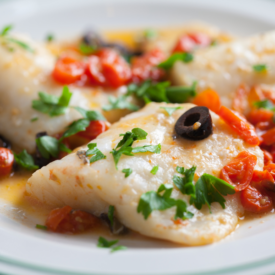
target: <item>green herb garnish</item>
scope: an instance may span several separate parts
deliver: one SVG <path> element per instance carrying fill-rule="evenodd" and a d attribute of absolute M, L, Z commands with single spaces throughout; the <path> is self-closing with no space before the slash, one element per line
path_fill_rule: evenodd
<path fill-rule="evenodd" d="M 167 70 L 171 69 L 175 62 L 177 61 L 181 61 L 185 63 L 188 63 L 192 61 L 194 57 L 193 56 L 191 53 L 173 53 L 169 58 L 158 65 L 158 67 L 163 69 Z"/>
<path fill-rule="evenodd" d="M 38 117 L 35 117 L 33 118 L 29 121 L 34 122 L 38 120 Z"/>
<path fill-rule="evenodd" d="M 191 196 L 195 197 L 195 186 L 193 183 L 194 176 L 196 168 L 195 166 L 189 169 L 184 169 L 186 168 L 182 167 L 177 166 L 176 171 L 184 176 L 185 177 L 180 177 L 174 174 L 173 181 L 175 185 L 181 192 L 183 194 L 191 195 Z"/>
<path fill-rule="evenodd" d="M 129 177 L 130 175 L 133 171 L 131 168 L 126 168 L 128 169 L 123 169 L 122 172 L 125 173 L 125 178 Z"/>
<path fill-rule="evenodd" d="M 46 37 L 46 41 L 48 42 L 52 42 L 54 39 L 54 35 L 52 34 L 48 34 Z"/>
<path fill-rule="evenodd" d="M 266 72 L 267 70 L 267 66 L 264 64 L 257 64 L 253 66 L 253 70 L 256 72 Z"/>
<path fill-rule="evenodd" d="M 88 44 L 82 42 L 79 46 L 79 51 L 84 55 L 90 55 L 94 53 L 97 49 L 96 47 L 91 47 L 93 46 L 87 45 Z"/>
<path fill-rule="evenodd" d="M 159 165 L 155 165 L 157 166 L 154 166 L 150 172 L 151 174 L 156 175 L 157 172 L 159 168 Z"/>
<path fill-rule="evenodd" d="M 113 225 L 114 219 L 114 213 L 115 207 L 111 205 L 110 204 L 108 211 L 108 218 L 110 222 L 112 228 Z"/>
<path fill-rule="evenodd" d="M 48 159 L 51 157 L 57 158 L 59 153 L 59 142 L 56 138 L 49 136 L 43 136 L 36 139 L 36 143 L 39 151 L 44 158 Z"/>
<path fill-rule="evenodd" d="M 223 207 L 221 208 L 225 208 L 225 200 L 223 196 L 236 193 L 235 192 L 234 187 L 226 182 L 212 175 L 208 174 L 203 174 L 198 180 L 196 183 L 195 188 L 195 198 L 194 196 L 190 198 L 190 204 L 194 204 L 196 208 L 200 210 L 202 207 L 202 205 L 207 204 L 209 208 L 209 209 L 211 213 L 211 209 L 210 207 L 212 202 L 217 202 Z"/>
<path fill-rule="evenodd" d="M 38 224 L 36 224 L 36 228 L 38 229 L 47 230 L 47 226 L 42 225 Z"/>
<path fill-rule="evenodd" d="M 161 144 L 157 144 L 159 145 L 146 145 L 138 147 L 136 147 L 132 148 L 132 153 L 142 153 L 149 152 L 153 153 L 160 154 L 161 150 Z"/>
<path fill-rule="evenodd" d="M 96 149 L 97 145 L 96 143 L 91 143 L 87 145 L 89 150 L 87 150 L 86 155 L 86 156 L 90 156 L 93 155 L 90 159 L 90 163 L 92 163 L 99 160 L 107 158 L 106 157 L 97 147 Z"/>
<path fill-rule="evenodd" d="M 152 29 L 148 29 L 144 31 L 144 36 L 146 39 L 151 40 L 155 39 L 158 35 L 157 31 Z"/>
<path fill-rule="evenodd" d="M 69 104 L 72 94 L 67 86 L 64 86 L 63 89 L 62 94 L 60 97 L 48 94 L 43 92 L 39 92 L 39 100 L 33 100 L 32 103 L 32 108 L 39 111 L 40 112 L 47 114 L 52 117 L 53 116 L 57 116 L 65 113 L 69 105 Z"/>
<path fill-rule="evenodd" d="M 275 107 L 273 103 L 270 100 L 266 99 L 266 100 L 254 102 L 253 104 L 256 108 L 260 109 L 261 108 L 270 110 L 275 111 Z"/>
<path fill-rule="evenodd" d="M 35 166 L 34 160 L 32 156 L 28 154 L 26 150 L 23 150 L 22 152 L 18 154 L 14 154 L 14 156 L 16 163 L 20 165 L 22 167 L 28 170 L 35 170 L 39 168 L 36 164 Z"/>
<path fill-rule="evenodd" d="M 110 248 L 112 247 L 111 251 L 110 251 L 111 253 L 114 252 L 121 250 L 125 250 L 128 249 L 124 246 L 117 246 L 113 247 L 114 245 L 118 243 L 119 240 L 115 240 L 109 241 L 102 237 L 99 237 L 97 247 L 102 248 Z"/>
<path fill-rule="evenodd" d="M 176 110 L 181 109 L 182 109 L 182 107 L 160 107 L 160 108 L 165 110 L 168 114 L 170 117 Z"/>
<path fill-rule="evenodd" d="M 118 97 L 117 98 L 113 96 L 109 96 L 108 99 L 110 104 L 104 106 L 101 108 L 105 111 L 108 111 L 116 109 L 127 109 L 132 111 L 136 111 L 140 109 L 139 108 L 138 106 L 131 103 L 127 100 L 128 96 L 124 95 Z"/>
<path fill-rule="evenodd" d="M 143 215 L 145 220 L 149 217 L 153 210 L 158 210 L 162 211 L 170 208 L 176 206 L 176 213 L 174 217 L 174 219 L 181 218 L 181 219 L 185 219 L 190 217 L 194 215 L 193 214 L 187 211 L 187 205 L 185 201 L 172 199 L 171 195 L 173 188 L 173 186 L 169 184 L 163 184 L 158 188 L 157 192 L 153 191 L 151 191 L 144 193 L 141 197 L 137 208 L 137 212 L 142 214 Z M 162 196 L 160 193 L 162 193 L 163 192 Z"/>
<path fill-rule="evenodd" d="M 13 27 L 12 25 L 8 25 L 4 27 L 0 32 L 0 36 L 6 36 L 10 31 Z"/>

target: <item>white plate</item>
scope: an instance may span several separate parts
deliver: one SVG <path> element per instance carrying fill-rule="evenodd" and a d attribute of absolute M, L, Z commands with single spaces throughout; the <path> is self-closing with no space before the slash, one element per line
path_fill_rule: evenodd
<path fill-rule="evenodd" d="M 96 248 L 97 237 L 88 235 L 76 236 L 68 236 L 52 234 L 29 227 L 10 218 L 7 214 L 12 212 L 7 205 L 0 204 L 0 272 L 14 274 L 73 274 L 77 275 L 88 274 L 119 274 L 171 274 L 176 275 L 193 274 L 269 274 L 275 270 L 275 214 L 270 216 L 243 224 L 230 236 L 218 243 L 211 245 L 199 247 L 182 247 L 156 240 L 135 240 L 123 239 L 119 243 L 127 246 L 128 250 L 110 254 L 108 250 Z M 52 32 L 59 38 L 81 33 L 90 26 L 99 29 L 111 29 L 175 25 L 194 20 L 206 21 L 238 35 L 247 35 L 272 29 L 275 25 L 275 1 L 220 1 L 216 0 L 202 1 L 184 1 L 180 0 L 158 1 L 139 0 L 135 1 L 112 1 L 108 0 L 92 1 L 79 0 L 75 1 L 64 0 L 58 1 L 0 1 L 0 27 L 9 23 L 15 24 L 17 31 L 28 33 L 37 39 L 43 39 L 47 33 Z M 26 218 L 32 225 L 37 222 L 31 217 Z"/>

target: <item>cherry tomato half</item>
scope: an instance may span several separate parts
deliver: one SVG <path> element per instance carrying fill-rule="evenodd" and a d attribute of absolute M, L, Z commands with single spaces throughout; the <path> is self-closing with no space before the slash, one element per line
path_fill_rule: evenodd
<path fill-rule="evenodd" d="M 193 50 L 194 48 L 198 46 L 203 47 L 210 45 L 211 41 L 210 37 L 207 35 L 203 33 L 189 33 L 191 34 L 186 34 L 180 37 L 175 46 L 172 52 L 189 52 Z"/>
<path fill-rule="evenodd" d="M 102 86 L 108 87 L 117 88 L 128 83 L 130 79 L 131 75 L 131 71 L 129 66 L 125 60 L 115 51 L 110 49 L 101 49 L 94 55 L 89 57 L 87 69 L 87 74 L 92 84 Z"/>
<path fill-rule="evenodd" d="M 10 149 L 4 148 L 0 148 L 0 177 L 2 176 L 6 176 L 10 174 L 12 170 L 14 160 L 14 156 Z"/>
<path fill-rule="evenodd" d="M 224 106 L 221 106 L 221 107 L 218 114 L 219 114 L 222 119 L 243 139 L 250 144 L 255 146 L 259 145 L 260 141 L 257 135 L 253 126 L 246 121 L 246 119 L 240 116 L 235 112 L 231 110 Z"/>
<path fill-rule="evenodd" d="M 240 153 L 232 160 L 225 166 L 222 169 L 220 173 L 220 178 L 224 180 L 235 187 L 235 191 L 237 192 L 246 189 L 249 184 L 252 178 L 254 168 L 257 162 L 257 158 L 256 156 L 249 153 L 249 152 L 244 151 Z"/>
<path fill-rule="evenodd" d="M 106 131 L 107 130 L 107 126 L 105 122 L 103 121 L 91 121 L 89 125 L 86 129 L 87 130 L 77 133 L 77 135 L 85 138 L 89 140 L 90 141 L 94 139 L 100 134 Z"/>
<path fill-rule="evenodd" d="M 76 211 L 72 211 L 72 207 L 66 206 L 65 207 L 58 209 L 56 209 L 52 210 L 47 219 L 46 224 L 47 228 L 52 231 L 62 233 L 78 233 L 83 232 L 89 229 L 94 227 L 99 223 L 98 218 L 89 213 L 82 211 L 78 210 Z"/>
<path fill-rule="evenodd" d="M 220 97 L 219 96 L 214 90 L 210 89 L 206 89 L 195 97 L 193 101 L 193 103 L 199 106 L 205 106 L 209 108 L 212 111 L 216 113 L 218 113 L 219 110 L 221 105 Z"/>
<path fill-rule="evenodd" d="M 271 197 L 266 194 L 265 192 L 260 190 L 255 187 L 249 185 L 246 189 L 240 192 L 240 196 L 241 202 L 245 210 L 254 213 L 265 213 L 271 211 L 273 207 L 272 201 Z"/>
<path fill-rule="evenodd" d="M 136 83 L 137 83 L 150 79 L 154 81 L 160 80 L 164 75 L 165 74 L 164 70 L 157 67 L 155 67 L 165 59 L 165 55 L 164 54 L 160 49 L 156 48 L 145 54 L 139 57 L 134 57 L 132 60 L 132 81 Z"/>
<path fill-rule="evenodd" d="M 62 84 L 70 84 L 80 80 L 85 71 L 85 64 L 71 57 L 66 56 L 57 60 L 55 67 L 52 74 L 53 78 L 58 82 Z"/>

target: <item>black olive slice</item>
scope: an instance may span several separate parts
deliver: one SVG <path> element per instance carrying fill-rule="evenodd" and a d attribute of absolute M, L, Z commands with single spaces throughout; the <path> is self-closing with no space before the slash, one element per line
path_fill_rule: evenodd
<path fill-rule="evenodd" d="M 0 147 L 5 147 L 3 148 L 11 149 L 11 145 L 9 141 L 4 137 L 1 135 L 0 136 Z"/>
<path fill-rule="evenodd" d="M 206 138 L 210 135 L 212 134 L 213 130 L 212 123 L 212 119 L 208 108 L 206 107 L 193 107 L 183 114 L 177 121 L 175 125 L 175 130 L 178 135 L 184 138 L 192 140 L 201 140 Z"/>
<path fill-rule="evenodd" d="M 83 36 L 82 41 L 84 43 L 89 46 L 97 49 L 98 48 L 102 47 L 103 42 L 104 44 L 103 40 L 100 35 L 96 32 L 92 30 L 90 30 Z"/>

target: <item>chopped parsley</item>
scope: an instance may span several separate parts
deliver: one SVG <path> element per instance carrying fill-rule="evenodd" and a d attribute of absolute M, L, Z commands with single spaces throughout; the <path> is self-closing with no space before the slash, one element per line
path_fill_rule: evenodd
<path fill-rule="evenodd" d="M 111 205 L 110 204 L 108 211 L 108 218 L 110 222 L 111 226 L 112 227 L 113 227 L 114 217 L 114 213 L 115 207 Z"/>
<path fill-rule="evenodd" d="M 109 241 L 102 237 L 99 237 L 97 247 L 102 248 L 112 248 L 110 252 L 115 252 L 120 250 L 124 250 L 128 249 L 124 246 L 118 245 L 120 246 L 113 246 L 117 244 L 119 240 L 115 240 Z"/>
<path fill-rule="evenodd" d="M 157 31 L 152 29 L 148 29 L 144 31 L 144 36 L 146 39 L 151 40 L 155 39 L 158 35 Z"/>
<path fill-rule="evenodd" d="M 160 107 L 160 108 L 165 110 L 168 114 L 170 117 L 176 110 L 181 109 L 183 108 L 179 106 L 180 107 Z"/>
<path fill-rule="evenodd" d="M 94 47 L 82 42 L 79 46 L 79 50 L 81 54 L 82 53 L 84 55 L 90 55 L 94 53 L 97 49 L 98 48 Z"/>
<path fill-rule="evenodd" d="M 107 158 L 106 157 L 97 147 L 96 149 L 97 145 L 96 143 L 91 143 L 87 145 L 89 150 L 87 150 L 86 155 L 86 156 L 90 156 L 93 155 L 90 159 L 90 163 L 92 163 L 99 160 Z"/>
<path fill-rule="evenodd" d="M 82 116 L 90 121 L 94 121 L 98 120 L 102 121 L 106 121 L 105 117 L 100 113 L 97 111 L 92 110 L 88 110 L 88 111 L 80 107 L 74 107 L 74 109 L 76 109 Z"/>
<path fill-rule="evenodd" d="M 181 200 L 176 200 L 172 198 L 171 197 L 173 186 L 169 184 L 163 184 L 158 188 L 157 192 L 153 191 L 151 191 L 144 193 L 141 197 L 137 208 L 137 212 L 142 214 L 143 215 L 145 220 L 148 219 L 149 215 L 154 211 L 152 210 L 158 210 L 162 211 L 171 208 L 175 206 L 176 208 L 176 212 L 174 218 L 174 219 L 178 219 L 179 218 L 184 219 L 192 217 L 193 215 L 192 213 L 187 211 L 187 203 Z"/>
<path fill-rule="evenodd" d="M 69 105 L 69 104 L 72 94 L 67 86 L 64 86 L 63 89 L 62 94 L 60 97 L 41 92 L 38 93 L 39 97 L 39 100 L 33 100 L 32 103 L 32 108 L 39 111 L 40 112 L 47 114 L 52 117 L 60 115 L 65 113 Z"/>
<path fill-rule="evenodd" d="M 24 168 L 28 170 L 35 170 L 39 168 L 36 164 L 35 166 L 34 160 L 32 156 L 28 154 L 26 150 L 23 150 L 22 152 L 18 154 L 14 154 L 14 157 L 17 164 Z"/>
<path fill-rule="evenodd" d="M 210 211 L 211 213 L 211 209 L 210 207 L 212 202 L 217 202 L 223 207 L 221 208 L 225 208 L 225 200 L 223 196 L 225 196 L 229 194 L 234 194 L 235 192 L 234 187 L 226 182 L 212 175 L 208 174 L 203 174 L 198 180 L 196 183 L 195 188 L 195 196 L 191 196 L 190 200 L 190 204 L 194 204 L 196 208 L 200 210 L 204 204 L 208 205 Z"/>
<path fill-rule="evenodd" d="M 150 172 L 151 174 L 156 175 L 157 172 L 159 168 L 159 165 L 155 165 L 157 166 L 154 166 Z"/>
<path fill-rule="evenodd" d="M 51 42 L 55 39 L 53 34 L 48 34 L 46 37 L 46 41 L 49 42 Z"/>
<path fill-rule="evenodd" d="M 253 70 L 256 72 L 266 72 L 267 70 L 267 66 L 264 64 L 257 64 L 253 66 Z"/>
<path fill-rule="evenodd" d="M 57 158 L 59 153 L 59 142 L 56 138 L 49 136 L 43 136 L 36 139 L 36 142 L 38 149 L 41 154 L 45 159 L 49 159 L 51 157 Z"/>
<path fill-rule="evenodd" d="M 181 174 L 185 176 L 184 177 L 180 177 L 176 175 L 173 176 L 173 181 L 176 187 L 180 190 L 182 194 L 185 194 L 190 195 L 194 197 L 195 195 L 195 187 L 193 183 L 194 176 L 196 168 L 195 166 L 191 167 L 190 169 L 186 169 L 183 167 L 181 167 L 177 166 L 176 171 Z"/>
<path fill-rule="evenodd" d="M 127 109 L 132 111 L 136 111 L 140 109 L 139 108 L 137 105 L 133 104 L 127 100 L 128 96 L 127 95 L 123 95 L 118 97 L 117 98 L 113 96 L 108 96 L 109 104 L 102 107 L 102 108 L 104 111 L 108 111 L 116 109 Z"/>
<path fill-rule="evenodd" d="M 0 32 L 0 37 L 3 38 L 3 42 L 6 44 L 14 44 L 24 49 L 25 50 L 30 52 L 33 53 L 34 51 L 28 44 L 22 41 L 15 38 L 9 36 L 9 34 L 13 27 L 12 25 L 6 25 Z M 13 48 L 9 48 L 9 50 L 13 51 L 14 50 Z"/>
<path fill-rule="evenodd" d="M 38 224 L 36 224 L 36 228 L 38 229 L 47 230 L 48 229 L 47 226 L 42 225 Z"/>
<path fill-rule="evenodd" d="M 177 61 L 181 61 L 185 63 L 188 63 L 192 61 L 194 57 L 193 56 L 191 53 L 173 53 L 169 58 L 158 65 L 158 67 L 166 70 L 171 69 L 175 62 Z"/>
<path fill-rule="evenodd" d="M 275 107 L 273 103 L 270 100 L 266 99 L 267 100 L 258 101 L 253 103 L 254 106 L 259 109 L 261 108 L 270 110 L 275 111 Z"/>
<path fill-rule="evenodd" d="M 133 171 L 131 168 L 126 168 L 128 169 L 123 169 L 122 172 L 125 173 L 125 178 L 129 177 L 130 175 Z"/>
<path fill-rule="evenodd" d="M 29 121 L 34 122 L 38 120 L 38 117 L 35 117 L 33 118 Z"/>
<path fill-rule="evenodd" d="M 116 168 L 118 170 L 117 165 L 119 160 L 122 155 L 133 156 L 133 153 L 135 153 L 150 152 L 159 154 L 161 150 L 161 146 L 160 144 L 156 145 L 146 145 L 139 147 L 137 147 L 133 148 L 132 146 L 135 140 L 142 140 L 146 139 L 147 133 L 143 130 L 140 128 L 133 128 L 131 132 L 127 132 L 124 134 L 119 135 L 123 137 L 118 144 L 111 152 L 113 156 Z"/>

